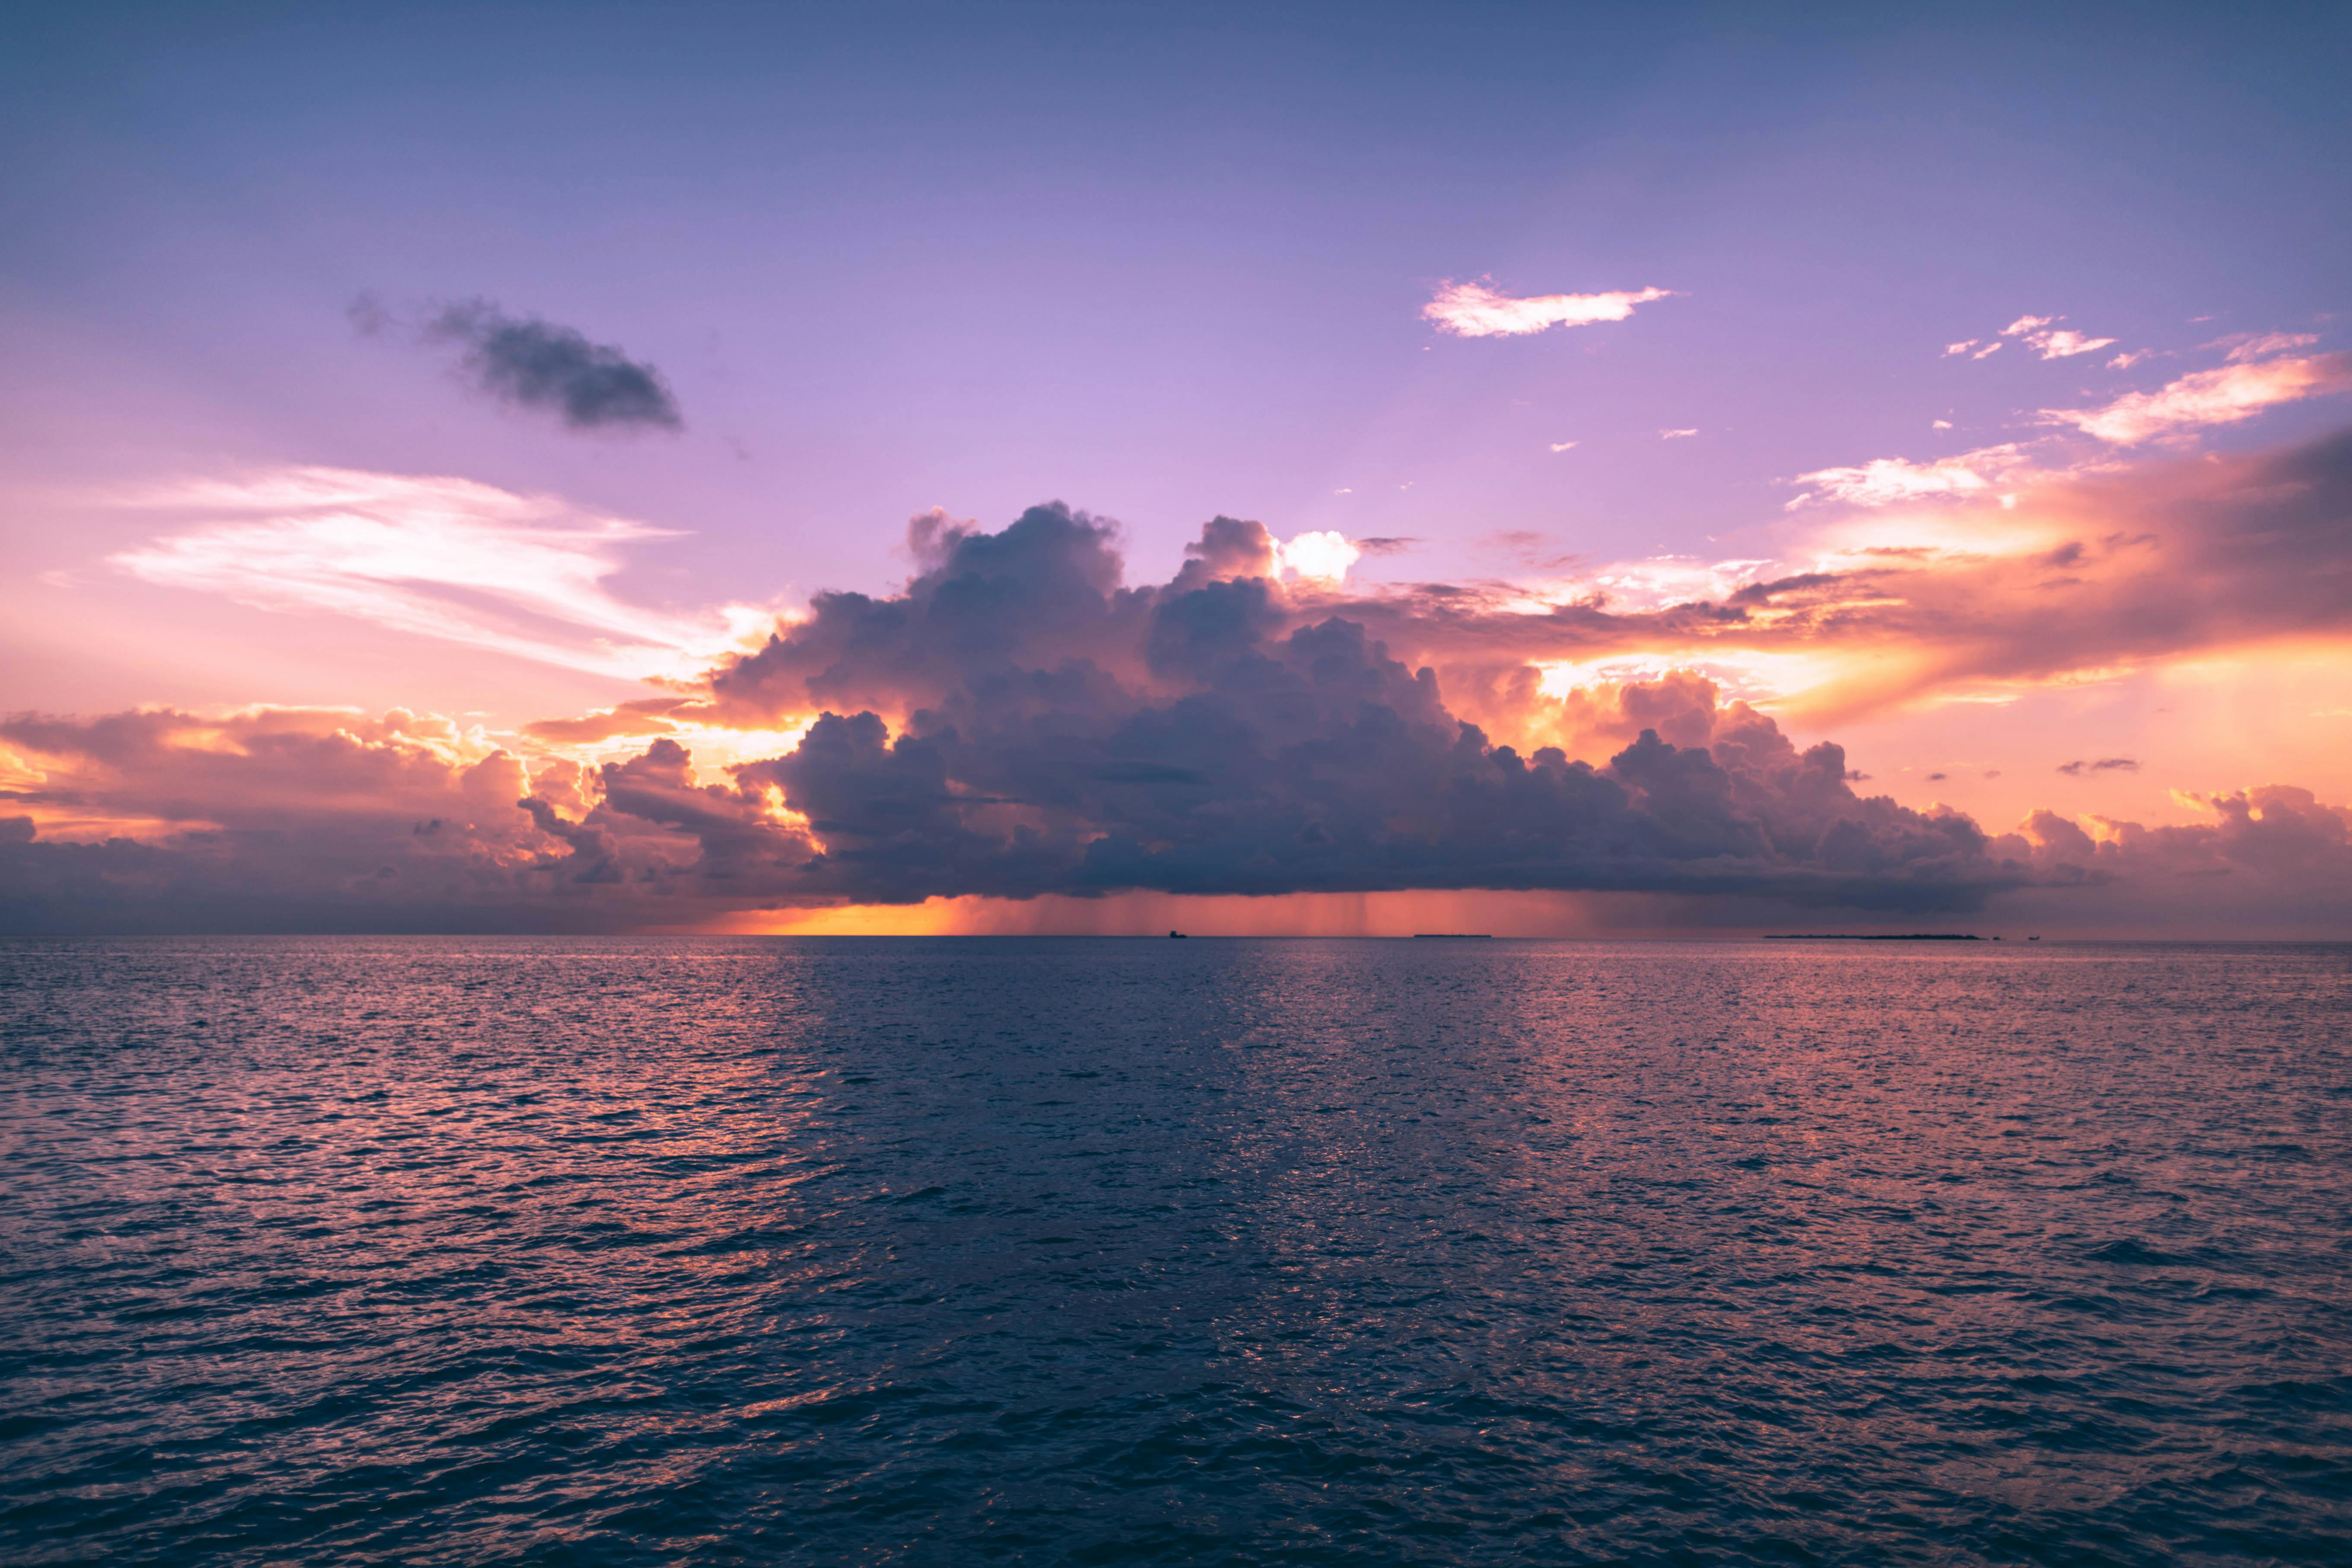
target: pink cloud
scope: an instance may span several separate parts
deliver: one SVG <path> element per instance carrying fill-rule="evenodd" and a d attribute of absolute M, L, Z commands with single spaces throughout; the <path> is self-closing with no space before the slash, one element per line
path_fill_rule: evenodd
<path fill-rule="evenodd" d="M 2186 375 L 2154 392 L 2129 394 L 2093 409 L 2042 409 L 2044 422 L 2070 425 L 2099 439 L 2125 447 L 2173 432 L 2241 422 L 2277 405 L 2343 391 L 2352 384 L 2352 354 L 2337 353 L 2236 363 Z"/>
<path fill-rule="evenodd" d="M 2020 318 L 2002 330 L 2002 337 L 2021 337 L 2045 360 L 2063 358 L 2094 352 L 2112 345 L 2116 340 L 2110 338 L 2091 338 L 2074 330 L 2055 328 L 2053 322 L 2063 318 L 2038 317 L 2028 315 Z"/>
<path fill-rule="evenodd" d="M 1796 483 L 1812 485 L 1830 498 L 1863 506 L 1878 507 L 1909 500 L 1976 495 L 1990 489 L 1996 479 L 2021 467 L 2025 460 L 2016 444 L 2004 444 L 1926 463 L 1917 463 L 1899 458 L 1879 458 L 1856 467 L 1830 468 L 1797 476 Z M 1816 498 L 1811 491 L 1788 503 L 1791 510 Z"/>
<path fill-rule="evenodd" d="M 1442 331 L 1458 336 L 1522 335 L 1541 331 L 1556 326 L 1576 326 L 1626 320 L 1637 306 L 1671 297 L 1675 291 L 1653 287 L 1630 291 L 1514 297 L 1499 293 L 1485 280 L 1464 283 L 1447 281 L 1421 312 Z"/>

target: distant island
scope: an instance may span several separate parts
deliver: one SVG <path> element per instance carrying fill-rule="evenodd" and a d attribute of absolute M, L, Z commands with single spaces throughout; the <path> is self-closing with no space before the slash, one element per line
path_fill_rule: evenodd
<path fill-rule="evenodd" d="M 1845 941 L 1937 942 L 1972 942 L 1988 940 L 1972 933 L 1911 933 L 1891 934 L 1867 933 L 1775 933 L 1767 935 L 1763 940 L 1824 940 Z M 2001 940 L 1997 936 L 1989 940 Z"/>
<path fill-rule="evenodd" d="M 1492 940 L 1491 933 L 1415 933 L 1414 940 Z"/>

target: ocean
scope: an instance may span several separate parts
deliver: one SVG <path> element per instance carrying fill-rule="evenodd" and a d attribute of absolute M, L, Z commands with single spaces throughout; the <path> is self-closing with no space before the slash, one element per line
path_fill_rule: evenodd
<path fill-rule="evenodd" d="M 2285 945 L 678 938 L 90 941 L 0 942 L 0 1559 L 12 1563 L 1107 1564 L 2352 1562 L 2352 947 Z"/>

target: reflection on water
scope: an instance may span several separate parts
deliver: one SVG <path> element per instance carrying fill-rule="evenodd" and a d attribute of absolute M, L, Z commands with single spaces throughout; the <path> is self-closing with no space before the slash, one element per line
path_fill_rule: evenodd
<path fill-rule="evenodd" d="M 12 1562 L 1207 1563 L 1868 1560 L 2134 1562 L 2170 1553 L 2324 1560 L 2352 1552 L 2352 1406 L 2346 1259 L 2352 1226 L 2352 952 L 2337 947 L 1924 950 L 1838 945 L 752 940 L 354 941 L 0 944 L 0 1557 Z"/>

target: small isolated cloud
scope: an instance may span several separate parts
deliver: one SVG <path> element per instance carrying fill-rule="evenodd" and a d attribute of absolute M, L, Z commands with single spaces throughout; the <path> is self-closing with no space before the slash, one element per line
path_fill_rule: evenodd
<path fill-rule="evenodd" d="M 2005 345 L 2000 342 L 1996 340 L 1974 353 L 1971 358 L 1977 360 L 1982 360 L 2000 351 Z"/>
<path fill-rule="evenodd" d="M 646 427 L 677 430 L 684 424 L 673 394 L 654 366 L 631 360 L 615 347 L 593 343 L 576 330 L 537 319 L 510 317 L 488 301 L 477 300 L 446 307 L 425 329 L 428 341 L 463 342 L 467 348 L 464 366 L 485 391 L 522 406 L 555 410 L 568 426 L 577 429 Z"/>
<path fill-rule="evenodd" d="M 1442 331 L 1458 336 L 1520 335 L 1541 331 L 1556 326 L 1578 326 L 1628 319 L 1636 306 L 1670 297 L 1674 291 L 1653 287 L 1631 291 L 1514 297 L 1496 291 L 1486 279 L 1466 283 L 1446 281 L 1421 313 Z"/>
<path fill-rule="evenodd" d="M 1950 429 L 1954 427 L 1952 421 L 1945 419 L 1937 419 L 1932 422 L 1932 428 L 1939 430 Z"/>
<path fill-rule="evenodd" d="M 1549 444 L 1549 450 L 1555 454 L 1563 453 L 1579 446 L 1580 442 L 1574 440 L 1553 443 Z"/>
<path fill-rule="evenodd" d="M 1948 344 L 1944 352 L 1944 357 L 1952 357 L 1964 353 L 1977 346 L 1980 340 L 1971 339 Z"/>
<path fill-rule="evenodd" d="M 2246 334 L 2229 336 L 2202 346 L 2209 348 L 2226 348 L 2228 360 L 2235 363 L 2248 363 L 2272 354 L 2286 353 L 2314 345 L 2319 341 L 2315 334 L 2288 333 Z"/>
<path fill-rule="evenodd" d="M 2020 318 L 2002 330 L 2003 338 L 2021 337 L 2046 361 L 2091 353 L 2110 346 L 2117 340 L 2111 338 L 2091 338 L 2073 330 L 2053 327 L 2054 321 L 2061 319 L 2026 315 Z"/>
<path fill-rule="evenodd" d="M 1673 439 L 1696 437 L 1700 431 L 1696 427 L 1688 428 L 1661 429 L 1658 434 L 1662 439 Z"/>
<path fill-rule="evenodd" d="M 2130 394 L 2095 409 L 2042 409 L 2044 423 L 2070 425 L 2101 440 L 2126 447 L 2175 431 L 2241 422 L 2277 404 L 2342 391 L 2352 384 L 2352 354 L 2336 353 L 2235 363 L 2186 375 L 2154 392 Z"/>
<path fill-rule="evenodd" d="M 2056 771 L 2063 774 L 2073 776 L 2107 772 L 2137 772 L 2140 765 L 2136 759 L 2126 757 L 2111 757 L 2092 761 L 2077 760 L 2060 765 Z"/>
<path fill-rule="evenodd" d="M 1990 489 L 1995 479 L 2021 465 L 2023 458 L 2016 444 L 2004 444 L 1922 464 L 1898 458 L 1880 458 L 1860 466 L 1827 468 L 1801 475 L 1792 482 L 1817 487 L 1788 503 L 1791 510 L 1822 495 L 1853 504 L 1874 507 L 1922 499 L 1967 496 Z"/>
<path fill-rule="evenodd" d="M 1421 542 L 1417 536 L 1376 536 L 1351 541 L 1360 555 L 1373 557 L 1404 553 Z"/>

